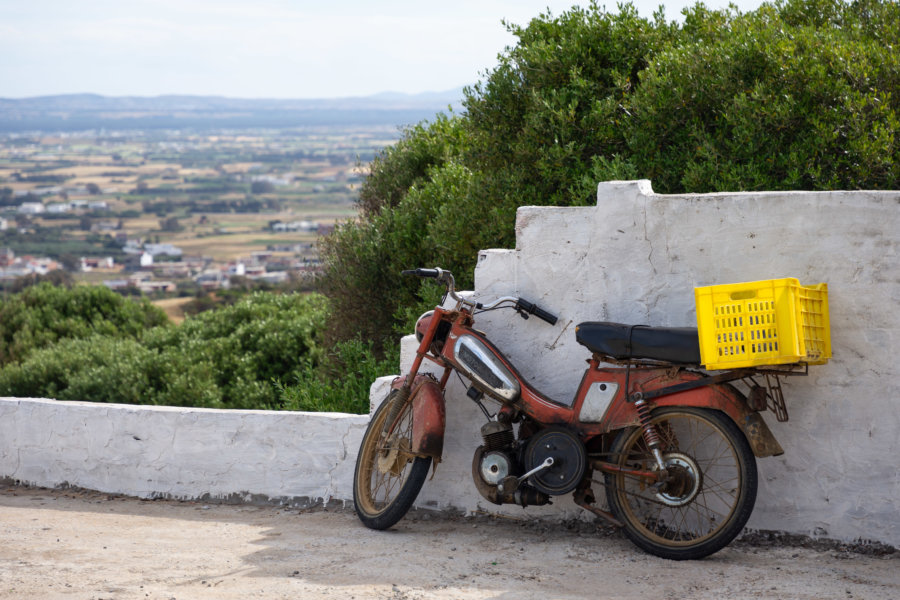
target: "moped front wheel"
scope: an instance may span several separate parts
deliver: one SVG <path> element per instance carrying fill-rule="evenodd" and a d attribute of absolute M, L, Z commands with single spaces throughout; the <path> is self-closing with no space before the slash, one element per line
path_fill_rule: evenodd
<path fill-rule="evenodd" d="M 373 415 L 363 438 L 356 464 L 353 489 L 355 509 L 360 520 L 369 528 L 380 530 L 386 529 L 394 525 L 408 512 L 425 481 L 431 461 L 430 457 L 415 456 L 411 451 L 413 415 L 411 401 L 401 412 L 393 429 L 385 432 L 385 421 L 388 415 L 390 406 L 399 393 L 394 389 Z"/>
<path fill-rule="evenodd" d="M 731 419 L 718 411 L 686 407 L 675 407 L 654 410 L 650 419 L 661 437 L 661 450 L 669 478 L 662 484 L 623 473 L 606 475 L 607 500 L 613 512 L 625 525 L 624 531 L 630 540 L 645 551 L 664 558 L 677 560 L 698 559 L 716 552 L 732 541 L 744 527 L 753 509 L 757 490 L 757 472 L 755 460 L 747 440 Z M 640 427 L 622 430 L 613 445 L 613 457 L 619 466 L 648 470 L 657 470 L 656 462 L 645 443 Z"/>

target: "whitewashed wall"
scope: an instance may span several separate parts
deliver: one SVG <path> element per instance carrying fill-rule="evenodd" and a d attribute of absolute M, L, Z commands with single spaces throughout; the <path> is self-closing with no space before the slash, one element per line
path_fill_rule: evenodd
<path fill-rule="evenodd" d="M 574 341 L 574 325 L 583 320 L 605 320 L 666 326 L 694 326 L 694 286 L 793 276 L 808 284 L 829 283 L 834 359 L 827 365 L 812 368 L 809 378 L 793 378 L 784 386 L 792 419 L 783 425 L 766 416 L 786 455 L 759 460 L 761 483 L 751 527 L 900 544 L 900 370 L 896 357 L 900 351 L 900 192 L 754 193 L 662 196 L 653 194 L 648 181 L 601 183 L 596 208 L 522 207 L 517 214 L 517 249 L 482 251 L 475 274 L 476 294 L 486 299 L 504 294 L 522 296 L 559 315 L 557 326 L 499 311 L 486 314 L 477 323 L 539 389 L 558 399 L 571 400 L 589 354 Z M 0 477 L 45 486 L 70 485 L 143 497 L 210 498 L 296 502 L 318 499 L 351 499 L 355 456 L 368 418 L 364 416 L 104 405 L 34 399 L 0 398 Z M 448 423 L 444 461 L 422 490 L 419 506 L 497 510 L 478 495 L 471 481 L 471 458 L 483 418 L 455 380 L 448 389 Z M 504 512 L 545 516 L 582 514 L 567 497 L 548 507 L 501 507 Z M 372 400 L 380 400 L 391 377 L 373 384 Z M 404 339 L 403 366 L 409 366 L 415 343 Z"/>
<path fill-rule="evenodd" d="M 571 401 L 590 354 L 574 340 L 574 324 L 590 319 L 665 326 L 696 326 L 693 287 L 795 276 L 804 284 L 828 283 L 834 358 L 826 365 L 811 368 L 809 378 L 790 378 L 784 386 L 791 420 L 781 424 L 769 413 L 764 417 L 785 450 L 783 457 L 760 459 L 760 489 L 749 527 L 819 535 L 848 540 L 864 538 L 900 545 L 900 360 L 900 192 L 810 192 L 655 195 L 648 181 L 602 183 L 596 208 L 521 207 L 517 214 L 517 249 L 482 251 L 475 273 L 475 294 L 487 300 L 500 295 L 521 296 L 560 316 L 555 327 L 534 318 L 524 322 L 511 311 L 487 312 L 477 323 L 536 386 L 555 399 Z M 482 500 L 470 482 L 471 457 L 484 418 L 455 383 L 447 394 L 448 426 L 444 460 L 419 497 L 423 504 L 494 510 L 493 505 Z M 580 510 L 565 498 L 548 507 L 528 508 L 529 514 L 555 514 Z M 411 362 L 415 341 L 404 340 L 403 368 Z M 373 400 L 382 396 L 384 380 L 373 386 Z"/>
<path fill-rule="evenodd" d="M 236 411 L 116 405 L 32 399 L 0 398 L 0 478 L 47 487 L 67 485 L 146 498 L 217 499 L 241 502 L 261 501 L 300 504 L 352 497 L 352 478 L 356 452 L 369 418 L 365 416 L 293 412 Z"/>

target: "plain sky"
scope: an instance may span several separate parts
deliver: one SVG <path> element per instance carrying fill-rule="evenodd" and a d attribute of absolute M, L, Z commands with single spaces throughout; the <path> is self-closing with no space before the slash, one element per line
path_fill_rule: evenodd
<path fill-rule="evenodd" d="M 495 66 L 498 53 L 516 41 L 501 23 L 502 19 L 521 25 L 549 9 L 555 16 L 569 9 L 578 0 L 458 0 L 439 2 L 424 0 L 128 0 L 0 0 L 0 97 L 13 98 L 85 92 L 114 96 L 154 96 L 166 94 L 215 95 L 246 98 L 324 98 L 368 95 L 386 91 L 413 93 L 448 90 L 478 81 L 483 73 Z M 665 1 L 667 19 L 678 19 L 682 7 L 694 4 L 693 0 Z M 634 3 L 641 15 L 649 17 L 660 4 L 660 0 L 638 0 Z M 740 0 L 735 3 L 744 12 L 758 8 L 761 0 Z M 707 0 L 707 7 L 726 7 L 729 0 Z"/>

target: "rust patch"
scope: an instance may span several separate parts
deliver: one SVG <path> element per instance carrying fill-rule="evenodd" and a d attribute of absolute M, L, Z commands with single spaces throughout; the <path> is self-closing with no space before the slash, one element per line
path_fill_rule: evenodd
<path fill-rule="evenodd" d="M 426 381 L 417 387 L 413 400 L 413 413 L 412 452 L 417 455 L 428 456 L 440 461 L 442 454 L 445 425 L 445 406 L 442 392 L 438 384 L 432 381 Z"/>
<path fill-rule="evenodd" d="M 740 426 L 747 437 L 755 456 L 761 458 L 771 456 L 778 456 L 784 454 L 784 450 L 777 441 L 760 414 L 755 412 L 746 414 Z"/>

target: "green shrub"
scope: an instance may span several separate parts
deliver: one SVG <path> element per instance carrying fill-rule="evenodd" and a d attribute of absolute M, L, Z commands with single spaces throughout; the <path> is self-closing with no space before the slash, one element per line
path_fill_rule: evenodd
<path fill-rule="evenodd" d="M 369 390 L 376 377 L 397 372 L 399 364 L 399 346 L 393 346 L 382 359 L 376 358 L 371 342 L 363 342 L 356 339 L 339 343 L 329 353 L 323 365 L 314 366 L 308 363 L 305 369 L 296 375 L 292 386 L 278 384 L 282 408 L 289 410 L 320 412 L 324 411 L 366 415 L 369 411 Z"/>
<path fill-rule="evenodd" d="M 0 370 L 0 394 L 87 401 L 220 408 L 262 409 L 279 407 L 279 382 L 294 380 L 318 366 L 323 353 L 317 343 L 325 317 L 326 306 L 324 298 L 318 295 L 282 295 L 256 293 L 230 307 L 187 319 L 182 325 L 156 327 L 143 331 L 140 339 L 116 337 L 105 331 L 99 331 L 89 337 L 64 339 L 55 345 L 34 350 L 19 363 L 9 364 Z"/>
<path fill-rule="evenodd" d="M 469 287 L 479 249 L 515 245 L 515 210 L 522 205 L 589 205 L 595 203 L 598 181 L 649 178 L 660 193 L 760 190 L 895 189 L 900 185 L 900 93 L 900 3 L 874 0 L 785 0 L 742 15 L 734 8 L 715 12 L 699 4 L 685 11 L 684 25 L 665 21 L 661 13 L 642 19 L 629 3 L 611 15 L 593 2 L 586 9 L 576 7 L 558 16 L 542 15 L 523 26 L 509 26 L 518 39 L 480 83 L 466 90 L 465 113 L 410 128 L 398 144 L 378 155 L 360 192 L 361 220 L 343 225 L 324 245 L 322 288 L 333 308 L 328 328 L 334 340 L 373 339 L 376 350 L 412 318 L 412 313 L 434 301 L 433 287 L 399 277 L 401 269 L 434 265 L 452 269 L 461 287 Z"/>
<path fill-rule="evenodd" d="M 185 372 L 198 374 L 201 379 L 208 379 L 220 393 L 218 403 L 227 408 L 274 408 L 277 404 L 276 382 L 293 379 L 306 364 L 318 364 L 322 352 L 318 341 L 324 322 L 326 307 L 324 297 L 314 294 L 278 294 L 257 292 L 226 308 L 205 312 L 185 320 L 180 326 L 149 330 L 143 337 L 144 347 L 158 353 L 165 363 L 178 365 Z"/>
<path fill-rule="evenodd" d="M 36 350 L 24 362 L 7 366 L 0 370 L 0 394 L 21 397 L 43 397 L 66 400 L 118 403 L 213 407 L 222 406 L 222 395 L 212 379 L 194 364 L 189 367 L 181 362 L 173 362 L 159 353 L 145 347 L 135 340 L 98 335 L 89 338 L 64 340 L 52 347 Z"/>
<path fill-rule="evenodd" d="M 641 75 L 641 85 L 631 98 L 628 143 L 638 173 L 653 180 L 654 188 L 664 191 L 784 190 L 793 189 L 880 189 L 896 187 L 900 178 L 896 133 L 900 127 L 900 97 L 893 92 L 900 88 L 900 60 L 895 50 L 900 34 L 895 27 L 890 41 L 864 33 L 856 17 L 859 5 L 843 7 L 841 26 L 821 17 L 835 11 L 835 2 L 794 2 L 781 12 L 775 6 L 767 5 L 732 22 L 729 34 L 716 40 L 692 43 L 661 53 Z"/>
<path fill-rule="evenodd" d="M 0 366 L 25 359 L 34 350 L 50 346 L 63 339 L 82 338 L 99 335 L 121 338 L 138 338 L 145 329 L 169 323 L 165 313 L 145 300 L 135 301 L 124 298 L 102 286 L 56 287 L 47 282 L 23 289 L 20 293 L 8 296 L 0 304 Z"/>

